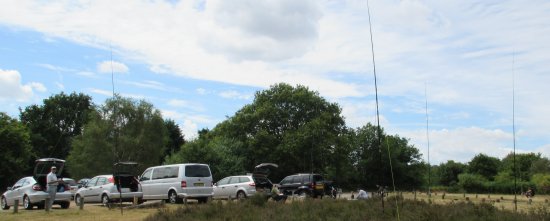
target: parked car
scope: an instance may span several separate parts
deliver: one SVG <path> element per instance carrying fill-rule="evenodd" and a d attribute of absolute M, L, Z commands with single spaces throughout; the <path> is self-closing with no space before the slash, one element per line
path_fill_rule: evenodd
<path fill-rule="evenodd" d="M 197 199 L 201 203 L 205 203 L 213 197 L 212 177 L 209 165 L 205 164 L 188 163 L 186 164 L 178 164 L 158 166 L 147 168 L 142 174 L 139 179 L 143 189 L 143 200 L 160 199 L 166 200 L 171 203 L 182 203 L 184 198 L 189 199 Z"/>
<path fill-rule="evenodd" d="M 77 186 L 79 188 L 80 188 L 86 185 L 86 183 L 91 179 L 89 178 L 83 178 L 79 180 L 78 179 Z"/>
<path fill-rule="evenodd" d="M 269 193 L 272 187 L 272 183 L 267 177 L 271 170 L 278 167 L 278 165 L 270 163 L 265 163 L 259 165 L 254 168 L 254 173 L 248 175 L 234 176 L 226 177 L 215 183 L 213 188 L 214 194 L 213 198 L 232 198 L 243 199 L 258 193 Z"/>
<path fill-rule="evenodd" d="M 8 187 L 7 191 L 2 194 L 1 199 L 1 205 L 2 209 L 6 210 L 13 206 L 17 198 L 19 200 L 19 204 L 23 205 L 24 208 L 29 210 L 36 206 L 40 209 L 43 209 L 45 204 L 45 199 L 50 196 L 46 191 L 46 177 L 52 166 L 57 166 L 57 176 L 61 175 L 65 161 L 60 159 L 50 158 L 45 158 L 43 159 L 39 159 L 35 161 L 35 166 L 33 176 L 24 177 L 19 180 L 12 186 Z M 69 208 L 70 205 L 71 195 L 70 191 L 63 191 L 71 188 L 65 184 L 59 184 L 60 186 L 53 203 L 59 205 L 64 209 Z"/>
<path fill-rule="evenodd" d="M 78 185 L 74 179 L 68 178 L 62 178 L 63 182 L 70 188 L 65 190 L 70 192 L 73 198 L 76 192 L 79 188 Z"/>
<path fill-rule="evenodd" d="M 323 197 L 325 193 L 325 188 L 324 179 L 321 175 L 317 174 L 308 173 L 299 174 L 291 175 L 286 177 L 280 182 L 279 187 L 280 191 L 287 195 L 295 194 L 300 195 L 314 197 Z"/>
<path fill-rule="evenodd" d="M 133 180 L 123 181 L 120 182 L 127 182 L 126 185 L 122 185 L 122 191 L 119 191 L 118 184 L 119 183 L 115 181 L 115 177 L 112 175 L 99 175 L 89 180 L 85 186 L 79 189 L 75 194 L 74 200 L 77 205 L 79 205 L 83 199 L 85 203 L 100 203 L 107 207 L 110 202 L 116 201 L 120 202 L 121 199 L 124 202 L 131 202 L 134 200 L 134 196 L 138 198 L 138 202 L 142 201 L 143 194 L 138 181 L 137 178 Z"/>

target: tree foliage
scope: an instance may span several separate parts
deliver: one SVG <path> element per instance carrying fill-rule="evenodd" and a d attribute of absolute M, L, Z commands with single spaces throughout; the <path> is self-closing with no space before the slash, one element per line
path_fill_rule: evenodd
<path fill-rule="evenodd" d="M 168 119 L 163 121 L 165 122 L 164 123 L 166 130 L 168 138 L 166 142 L 165 147 L 164 153 L 162 157 L 162 159 L 171 155 L 174 153 L 179 151 L 181 147 L 185 142 L 185 140 L 180 128 L 175 122 L 174 120 Z"/>
<path fill-rule="evenodd" d="M 105 104 L 93 112 L 90 122 L 85 126 L 83 134 L 78 136 L 74 139 L 73 147 L 68 158 L 67 163 L 71 174 L 75 177 L 88 177 L 104 173 L 111 173 L 113 170 L 113 163 L 121 161 L 134 161 L 139 163 L 138 172 L 149 166 L 158 165 L 162 156 L 167 138 L 166 131 L 162 117 L 159 110 L 155 109 L 152 104 L 144 101 L 137 101 L 127 98 L 117 96 L 107 100 Z"/>
<path fill-rule="evenodd" d="M 83 126 L 88 120 L 88 114 L 93 108 L 90 96 L 80 93 L 78 94 L 74 92 L 69 95 L 62 93 L 51 96 L 43 101 L 43 105 L 31 105 L 20 111 L 20 116 L 21 122 L 25 124 L 31 131 L 31 142 L 35 155 L 40 158 L 49 157 L 53 157 L 62 159 L 66 158 L 71 148 L 71 139 L 76 136 L 81 134 Z"/>
<path fill-rule="evenodd" d="M 2 168 L 2 172 L 0 174 L 0 189 L 4 190 L 9 185 L 13 184 L 18 179 L 25 175 L 21 173 L 29 168 L 29 160 L 34 158 L 34 157 L 31 151 L 30 136 L 29 130 L 20 122 L 8 116 L 6 113 L 0 112 L 0 168 Z"/>
<path fill-rule="evenodd" d="M 468 171 L 469 173 L 481 175 L 483 177 L 488 180 L 494 180 L 494 176 L 498 173 L 500 167 L 501 161 L 497 158 L 488 156 L 480 153 L 480 154 L 476 155 L 468 164 Z"/>

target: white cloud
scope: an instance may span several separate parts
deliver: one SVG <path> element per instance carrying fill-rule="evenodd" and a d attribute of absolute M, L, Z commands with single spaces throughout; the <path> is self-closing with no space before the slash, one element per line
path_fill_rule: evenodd
<path fill-rule="evenodd" d="M 188 105 L 189 105 L 187 101 L 178 99 L 172 99 L 168 101 L 168 105 L 170 106 L 177 107 L 184 107 Z"/>
<path fill-rule="evenodd" d="M 218 93 L 218 95 L 224 98 L 235 99 L 250 100 L 253 96 L 254 95 L 247 94 L 243 94 L 235 90 L 226 90 L 228 91 L 223 91 Z"/>
<path fill-rule="evenodd" d="M 198 94 L 203 95 L 207 94 L 207 93 L 206 89 L 202 88 L 197 88 L 196 91 Z"/>
<path fill-rule="evenodd" d="M 203 128 L 199 128 L 198 124 L 205 125 L 213 125 L 216 121 L 207 116 L 203 115 L 195 115 L 182 113 L 177 111 L 169 110 L 161 110 L 163 117 L 166 118 L 172 119 L 176 122 L 183 122 L 182 124 L 178 123 L 183 134 L 185 135 L 186 139 L 195 139 L 198 135 L 198 130 Z"/>
<path fill-rule="evenodd" d="M 44 92 L 47 91 L 46 87 L 41 83 L 35 82 L 31 82 L 27 84 L 23 85 L 21 82 L 21 76 L 19 72 L 15 70 L 4 70 L 0 69 L 0 99 L 7 100 L 15 100 L 21 102 L 28 101 L 34 96 L 33 89 L 40 92 Z"/>
<path fill-rule="evenodd" d="M 97 68 L 99 73 L 127 73 L 129 69 L 125 64 L 119 62 L 113 61 L 104 61 L 99 63 L 98 62 Z"/>
<path fill-rule="evenodd" d="M 54 71 L 59 72 L 74 72 L 77 70 L 73 69 L 59 66 L 57 66 L 50 64 L 38 64 L 38 66 Z"/>
<path fill-rule="evenodd" d="M 431 164 L 437 164 L 445 162 L 449 159 L 462 162 L 467 162 L 473 158 L 477 154 L 482 153 L 495 157 L 502 158 L 513 151 L 513 139 L 512 134 L 498 129 L 493 130 L 476 127 L 433 130 L 429 131 L 430 147 L 430 158 Z M 399 135 L 410 138 L 410 142 L 422 152 L 424 158 L 427 162 L 428 153 L 426 131 L 418 130 L 413 131 L 401 131 Z M 527 151 L 518 148 L 516 152 L 523 152 Z"/>
<path fill-rule="evenodd" d="M 88 77 L 94 77 L 95 75 L 95 73 L 87 71 L 80 71 L 82 72 L 77 72 L 77 75 Z"/>

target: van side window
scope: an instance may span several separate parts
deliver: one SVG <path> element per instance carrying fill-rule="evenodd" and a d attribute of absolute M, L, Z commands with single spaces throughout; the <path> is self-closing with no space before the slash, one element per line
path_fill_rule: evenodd
<path fill-rule="evenodd" d="M 298 175 L 299 176 L 293 176 L 292 179 L 292 183 L 298 184 L 296 183 L 302 183 L 302 177 Z"/>
<path fill-rule="evenodd" d="M 173 167 L 167 167 L 166 170 L 167 170 L 166 173 L 166 178 L 177 178 L 179 173 L 179 166 L 175 166 Z"/>
<path fill-rule="evenodd" d="M 155 168 L 153 171 L 152 178 L 153 180 L 158 179 L 163 179 L 165 177 L 166 169 L 165 167 L 161 167 L 159 168 Z"/>
<path fill-rule="evenodd" d="M 149 169 L 145 171 L 142 175 L 140 179 L 140 181 L 148 180 L 152 179 L 151 178 L 152 169 Z"/>
<path fill-rule="evenodd" d="M 311 181 L 311 175 L 304 175 L 303 178 L 303 182 L 306 183 L 310 183 Z"/>
<path fill-rule="evenodd" d="M 211 175 L 210 171 L 208 166 L 204 165 L 187 165 L 185 168 L 185 176 L 188 177 L 210 177 Z"/>

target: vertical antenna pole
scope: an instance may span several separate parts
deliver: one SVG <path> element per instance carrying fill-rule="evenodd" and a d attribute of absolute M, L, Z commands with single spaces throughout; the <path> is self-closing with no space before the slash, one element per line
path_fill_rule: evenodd
<path fill-rule="evenodd" d="M 429 123 L 428 110 L 427 91 L 427 85 L 425 82 L 425 102 L 426 120 L 426 132 L 427 144 L 428 154 L 427 152 L 428 160 L 428 195 L 430 199 L 431 197 L 431 173 L 430 154 L 430 149 L 429 130 Z"/>
<path fill-rule="evenodd" d="M 513 135 L 513 160 L 514 180 L 514 211 L 518 212 L 517 211 L 517 178 L 516 157 L 516 143 L 515 122 L 515 53 L 514 51 L 513 58 L 513 85 Z"/>

